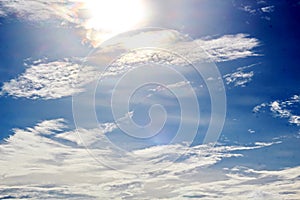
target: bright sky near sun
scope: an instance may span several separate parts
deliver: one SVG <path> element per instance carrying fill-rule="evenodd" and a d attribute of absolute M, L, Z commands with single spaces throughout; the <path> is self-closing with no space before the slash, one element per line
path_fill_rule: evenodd
<path fill-rule="evenodd" d="M 149 13 L 149 9 L 147 9 L 147 6 L 143 0 L 108 0 L 86 0 L 81 3 L 80 9 L 86 10 L 88 16 L 84 25 L 86 29 L 90 29 L 94 30 L 99 31 L 98 35 L 97 38 L 101 38 L 101 40 L 105 40 L 114 35 L 131 30 L 144 25 L 147 19 L 147 14 Z"/>
<path fill-rule="evenodd" d="M 145 6 L 141 0 L 125 0 L 121 1 L 117 0 L 112 0 L 108 1 L 104 0 L 88 0 L 84 2 L 84 8 L 86 8 L 90 14 L 90 18 L 87 23 L 87 28 L 91 28 L 99 30 L 110 31 L 114 33 L 118 33 L 127 31 L 137 27 L 145 19 L 146 15 L 146 11 Z"/>

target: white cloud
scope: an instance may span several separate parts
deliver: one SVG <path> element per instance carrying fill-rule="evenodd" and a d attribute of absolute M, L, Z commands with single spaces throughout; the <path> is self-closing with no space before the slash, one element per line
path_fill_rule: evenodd
<path fill-rule="evenodd" d="M 291 115 L 289 121 L 291 124 L 296 124 L 296 125 L 300 126 L 300 116 L 298 115 Z"/>
<path fill-rule="evenodd" d="M 250 68 L 261 63 L 258 63 L 254 64 L 242 67 L 237 68 L 237 71 L 229 74 L 224 75 L 223 77 L 225 80 L 227 85 L 233 84 L 235 86 L 245 87 L 249 82 L 251 82 L 254 75 L 254 72 L 252 71 L 245 72 L 245 70 Z"/>
<path fill-rule="evenodd" d="M 252 79 L 253 75 L 254 77 L 254 72 L 252 71 L 247 73 L 240 71 L 238 71 L 231 74 L 226 74 L 224 77 L 226 81 L 226 84 L 234 84 L 234 86 L 238 86 L 245 87 L 247 83 L 249 83 Z"/>
<path fill-rule="evenodd" d="M 158 93 L 161 94 L 164 92 L 168 91 L 168 89 L 178 89 L 183 88 L 184 91 L 185 87 L 186 86 L 192 84 L 188 81 L 181 81 L 179 82 L 178 82 L 171 84 L 163 86 L 160 85 L 152 89 L 152 88 L 147 91 L 152 92 L 146 97 L 150 97 L 153 96 L 153 95 Z M 182 94 L 185 92 L 180 93 Z"/>
<path fill-rule="evenodd" d="M 267 7 L 263 7 L 261 8 L 262 12 L 269 13 L 273 12 L 274 10 L 274 6 L 265 6 Z"/>
<path fill-rule="evenodd" d="M 286 100 L 276 100 L 269 103 L 263 103 L 253 108 L 253 112 L 258 113 L 262 111 L 264 111 L 264 109 L 269 108 L 272 113 L 275 117 L 286 118 L 287 118 L 290 124 L 294 124 L 295 125 L 300 126 L 300 115 L 294 113 L 294 109 L 295 110 L 299 107 L 300 101 L 300 97 L 299 95 L 295 95 L 290 98 Z"/>
<path fill-rule="evenodd" d="M 248 37 L 250 36 L 246 34 L 237 34 L 235 35 L 225 35 L 219 38 L 207 40 L 196 40 L 204 50 L 208 52 L 213 58 L 216 62 L 226 61 L 233 60 L 241 58 L 245 58 L 251 56 L 257 56 L 258 54 L 254 52 L 253 51 L 254 48 L 259 46 L 259 41 L 255 38 Z"/>
<path fill-rule="evenodd" d="M 251 129 L 248 129 L 248 132 L 252 134 L 256 132 L 255 131 Z"/>
<path fill-rule="evenodd" d="M 62 131 L 67 127 L 65 124 L 65 120 L 61 118 L 59 119 L 53 120 L 49 120 L 43 121 L 39 123 L 33 128 L 27 128 L 27 131 L 32 132 L 30 133 L 37 134 L 50 135 L 54 132 L 53 131 L 59 132 Z M 15 133 L 16 132 L 21 130 L 15 129 Z"/>
<path fill-rule="evenodd" d="M 257 3 L 258 4 L 267 4 L 267 2 L 263 0 L 258 0 Z"/>
<path fill-rule="evenodd" d="M 249 5 L 244 6 L 240 7 L 240 9 L 251 14 L 252 14 L 256 13 L 256 9 L 253 8 Z"/>
<path fill-rule="evenodd" d="M 119 75 L 141 64 L 148 64 L 150 63 L 175 65 L 179 67 L 189 65 L 188 61 L 192 63 L 205 62 L 208 58 L 218 62 L 258 55 L 252 50 L 260 44 L 256 38 L 249 38 L 246 34 L 227 35 L 214 39 L 208 39 L 188 40 L 175 31 L 169 31 L 165 30 L 161 31 L 152 31 L 140 33 L 124 38 L 103 48 L 97 50 L 97 67 L 92 67 L 82 66 L 81 61 L 75 61 L 66 59 L 48 62 L 49 61 L 39 60 L 35 61 L 28 67 L 24 73 L 4 84 L 1 93 L 10 95 L 16 97 L 22 97 L 34 99 L 40 98 L 45 99 L 54 99 L 69 96 L 83 91 L 85 86 L 89 83 L 97 79 L 99 74 L 104 67 L 98 67 L 108 65 L 110 61 L 114 60 L 117 53 L 121 52 L 125 52 L 133 45 L 140 46 L 138 45 L 147 46 L 156 43 L 160 47 L 168 50 L 151 49 L 137 50 L 129 52 L 114 61 L 101 76 L 112 76 Z M 237 73 L 232 77 L 227 78 L 234 81 L 239 85 L 243 85 L 242 78 L 248 82 L 254 74 L 241 74 Z M 89 61 L 94 57 L 88 57 Z M 209 53 L 207 55 L 204 50 Z"/>
<path fill-rule="evenodd" d="M 37 21 L 53 19 L 74 23 L 77 23 L 76 13 L 72 12 L 72 9 L 68 9 L 68 7 L 75 7 L 76 1 L 71 1 L 73 0 L 63 2 L 58 0 L 52 0 L 48 1 L 42 0 L 25 0 L 27 1 L 17 0 L 13 1 L 7 0 L 1 0 L 1 11 L 10 14 L 15 14 L 19 17 L 28 20 L 33 21 Z"/>
<path fill-rule="evenodd" d="M 206 199 L 223 199 L 242 198 L 253 199 L 262 198 L 267 199 L 298 198 L 300 185 L 297 181 L 299 174 L 299 167 L 291 168 L 277 171 L 257 170 L 238 166 L 230 169 L 208 168 L 226 158 L 243 156 L 241 151 L 255 149 L 273 145 L 273 143 L 258 143 L 253 146 L 225 146 L 219 145 L 212 149 L 204 145 L 195 146 L 190 148 L 180 144 L 157 146 L 136 150 L 131 153 L 138 157 L 142 157 L 144 161 L 149 161 L 155 167 L 161 170 L 150 172 L 144 171 L 145 163 L 132 163 L 123 167 L 137 173 L 125 173 L 105 167 L 94 160 L 81 144 L 77 144 L 78 137 L 76 131 L 63 131 L 66 126 L 63 119 L 43 121 L 32 128 L 23 129 L 15 129 L 15 134 L 9 137 L 4 143 L 0 144 L 0 198 L 53 199 L 65 198 L 70 199 L 106 199 L 110 198 L 119 199 L 123 198 L 140 199 L 158 198 L 179 199 L 198 198 L 202 197 Z M 94 130 L 78 130 L 83 134 L 88 134 L 97 136 L 96 140 L 101 143 L 105 132 L 111 125 L 107 125 L 101 132 Z M 117 155 L 109 149 L 99 152 L 103 156 L 113 157 Z M 173 163 L 168 159 L 179 154 L 184 154 L 180 159 Z M 170 166 L 164 169 L 159 166 L 169 162 Z M 116 161 L 121 162 L 124 158 L 116 156 Z"/>
<path fill-rule="evenodd" d="M 124 38 L 120 41 L 118 40 L 108 44 L 110 51 L 122 51 L 126 52 L 127 47 L 133 48 L 148 47 L 158 47 L 154 49 L 140 49 L 129 52 L 117 59 L 112 64 L 107 70 L 106 75 L 115 75 L 134 67 L 139 64 L 151 63 L 166 64 L 184 66 L 190 63 L 205 62 L 208 60 L 218 62 L 234 60 L 251 56 L 258 56 L 259 54 L 255 53 L 253 49 L 260 45 L 259 41 L 255 38 L 252 38 L 245 34 L 227 35 L 217 38 L 189 40 L 180 36 L 177 32 L 163 30 L 161 31 L 152 31 L 140 33 Z"/>
<path fill-rule="evenodd" d="M 95 76 L 95 72 L 94 68 L 90 67 L 83 67 L 78 63 L 70 61 L 66 59 L 62 61 L 44 62 L 36 62 L 29 66 L 27 68 L 24 73 L 20 75 L 16 78 L 4 83 L 2 87 L 1 93 L 16 97 L 23 97 L 33 99 L 41 98 L 46 99 L 54 99 L 72 95 L 83 91 L 83 86 L 92 81 Z"/>
<path fill-rule="evenodd" d="M 234 5 L 238 7 L 238 9 L 239 9 L 250 14 L 250 16 L 260 16 L 261 19 L 270 20 L 271 20 L 270 13 L 274 12 L 274 10 L 275 6 L 271 5 L 268 5 L 266 1 L 259 1 L 255 2 L 255 1 L 250 4 L 252 5 L 245 5 L 245 2 L 242 2 L 242 1 L 236 5 Z"/>
<path fill-rule="evenodd" d="M 273 113 L 282 118 L 285 118 L 290 116 L 291 115 L 290 111 L 283 109 L 278 101 L 275 101 L 270 104 L 270 109 Z"/>
<path fill-rule="evenodd" d="M 263 103 L 259 105 L 258 105 L 253 108 L 253 112 L 256 113 L 260 112 L 261 110 L 262 109 L 268 106 L 268 104 L 267 103 Z"/>

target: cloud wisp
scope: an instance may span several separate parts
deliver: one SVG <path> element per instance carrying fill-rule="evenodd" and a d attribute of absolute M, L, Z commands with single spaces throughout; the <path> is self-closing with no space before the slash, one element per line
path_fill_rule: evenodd
<path fill-rule="evenodd" d="M 237 69 L 235 72 L 224 75 L 223 77 L 225 80 L 227 85 L 232 85 L 236 87 L 246 87 L 247 84 L 252 81 L 252 79 L 254 75 L 254 71 L 248 71 L 246 70 L 254 66 L 260 64 L 258 63 L 256 64 L 254 64 L 242 67 L 237 68 Z"/>
<path fill-rule="evenodd" d="M 250 16 L 260 16 L 261 19 L 270 20 L 272 15 L 271 15 L 274 11 L 275 10 L 275 6 L 273 5 L 271 5 L 264 1 L 254 1 L 250 4 L 245 4 L 245 2 L 243 2 L 239 4 L 235 5 L 236 7 L 237 5 L 238 9 L 243 11 L 247 13 L 249 13 Z"/>
<path fill-rule="evenodd" d="M 163 30 L 161 31 L 151 31 L 147 33 L 141 33 L 127 38 L 123 38 L 126 43 L 120 44 L 117 40 L 115 47 L 116 49 L 125 51 L 127 49 L 127 45 L 137 44 L 136 49 L 140 46 L 151 47 L 151 42 L 160 43 L 159 47 L 160 47 L 169 51 L 167 52 L 150 49 L 142 51 L 138 50 L 130 52 L 123 56 L 113 64 L 113 67 L 130 66 L 141 63 L 154 62 L 160 63 L 163 62 L 178 65 L 186 65 L 186 61 L 183 58 L 187 60 L 191 63 L 204 62 L 210 59 L 210 61 L 219 62 L 229 61 L 252 56 L 259 56 L 254 50 L 261 44 L 256 38 L 252 38 L 245 34 L 227 35 L 217 38 L 209 38 L 190 40 L 185 39 L 187 38 L 182 38 L 175 32 Z M 181 58 L 175 55 L 170 55 L 170 53 L 174 52 L 182 57 Z M 152 41 L 154 37 L 156 41 Z"/>

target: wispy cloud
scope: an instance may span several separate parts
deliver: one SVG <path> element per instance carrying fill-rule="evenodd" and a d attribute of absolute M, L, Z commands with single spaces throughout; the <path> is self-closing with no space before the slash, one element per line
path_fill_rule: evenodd
<path fill-rule="evenodd" d="M 140 49 L 127 53 L 117 60 L 113 62 L 107 70 L 107 75 L 115 75 L 123 72 L 140 64 L 150 63 L 167 64 L 182 66 L 188 65 L 187 61 L 191 63 L 204 62 L 208 60 L 218 62 L 228 61 L 260 55 L 253 50 L 260 45 L 259 41 L 255 38 L 252 38 L 245 34 L 227 35 L 217 38 L 211 38 L 191 40 L 191 41 L 181 37 L 175 32 L 163 30 L 164 31 L 155 31 L 145 32 L 132 36 L 132 35 L 127 38 L 121 38 L 125 41 L 116 41 L 115 44 L 109 44 L 111 51 L 126 51 L 128 44 L 131 48 L 136 44 L 136 48 L 140 47 L 151 47 L 153 46 L 168 50 L 167 51 L 155 49 L 148 49 L 142 50 Z"/>
<path fill-rule="evenodd" d="M 253 64 L 251 65 L 237 68 L 237 71 L 224 75 L 223 77 L 225 80 L 227 85 L 233 84 L 235 87 L 240 86 L 240 87 L 244 87 L 250 82 L 251 82 L 254 75 L 254 71 L 245 71 L 248 69 L 258 64 Z"/>
<path fill-rule="evenodd" d="M 70 9 L 71 8 L 75 9 L 79 2 L 73 1 L 72 0 L 68 1 L 63 1 L 53 0 L 49 1 L 41 0 L 29 0 L 25 1 L 17 0 L 16 1 L 2 0 L 0 6 L 1 4 L 1 12 L 8 14 L 14 14 L 18 17 L 26 20 L 35 21 L 54 19 L 71 23 L 78 23 L 79 21 L 74 10 Z"/>
<path fill-rule="evenodd" d="M 71 199 L 126 198 L 145 199 L 154 198 L 183 199 L 203 197 L 207 199 L 258 198 L 270 198 L 274 199 L 289 198 L 296 198 L 299 194 L 300 184 L 296 181 L 299 174 L 299 167 L 276 171 L 261 171 L 237 166 L 233 168 L 217 169 L 209 168 L 225 158 L 244 156 L 241 152 L 273 145 L 273 143 L 260 143 L 250 146 L 216 146 L 213 150 L 204 145 L 189 147 L 180 144 L 157 146 L 131 151 L 134 156 L 142 157 L 144 161 L 150 161 L 151 166 L 160 170 L 151 172 L 143 171 L 145 164 L 141 163 L 126 165 L 124 170 L 134 170 L 137 174 L 127 173 L 110 169 L 96 162 L 87 152 L 82 144 L 78 143 L 78 136 L 76 131 L 65 131 L 66 125 L 64 119 L 56 119 L 41 122 L 32 128 L 14 130 L 15 133 L 0 145 L 1 156 L 0 161 L 0 192 L 0 198 L 25 198 L 42 199 L 65 198 Z M 99 130 L 78 130 L 83 134 L 97 135 L 94 139 L 101 143 L 109 126 L 103 126 L 107 128 Z M 104 151 L 99 151 L 99 155 L 108 156 L 117 156 L 109 148 Z M 185 155 L 175 162 L 172 162 L 168 159 L 178 154 Z M 162 163 L 170 163 L 168 168 L 160 168 Z"/>
<path fill-rule="evenodd" d="M 71 95 L 83 91 L 82 87 L 86 84 L 90 82 L 95 76 L 95 70 L 91 67 L 82 67 L 80 62 L 75 62 L 65 59 L 66 60 L 49 62 L 45 61 L 38 61 L 28 66 L 24 73 L 20 75 L 16 78 L 4 83 L 1 91 L 2 95 L 7 94 L 14 97 L 23 97 L 33 99 L 43 98 L 44 99 L 55 99 Z"/>
<path fill-rule="evenodd" d="M 253 51 L 256 46 L 257 48 L 260 44 L 259 41 L 255 38 L 251 38 L 249 35 L 245 34 L 238 34 L 234 35 L 225 35 L 221 37 L 215 39 L 203 40 L 197 40 L 201 47 L 211 55 L 216 62 L 219 62 L 233 60 L 241 58 L 245 58 L 251 56 L 256 56 L 260 55 L 258 54 Z"/>
<path fill-rule="evenodd" d="M 102 75 L 103 77 L 119 75 L 133 68 L 146 63 L 169 64 L 179 66 L 185 66 L 191 63 L 204 62 L 208 59 L 218 62 L 228 61 L 258 55 L 253 49 L 259 45 L 259 41 L 244 34 L 228 35 L 212 39 L 206 39 L 188 40 L 175 31 L 162 30 L 162 31 L 147 31 L 126 37 L 121 40 L 97 50 L 99 55 L 96 67 L 82 66 L 83 59 L 69 59 L 53 61 L 39 60 L 27 65 L 25 72 L 16 78 L 4 83 L 1 93 L 16 97 L 23 97 L 33 99 L 55 99 L 72 95 L 83 91 L 84 86 L 89 83 L 98 78 L 99 73 L 109 64 L 109 61 L 113 61 Z M 125 52 L 134 45 L 149 47 L 156 44 L 160 47 L 167 49 L 167 51 L 157 49 L 147 49 L 130 51 L 116 60 L 114 60 L 116 55 L 120 52 Z M 242 85 L 241 81 L 238 76 L 245 79 L 250 80 L 253 74 L 245 74 L 237 73 L 230 77 L 237 84 Z M 94 58 L 85 58 L 89 60 Z M 101 63 L 102 61 L 107 63 Z"/>
<path fill-rule="evenodd" d="M 274 10 L 274 6 L 265 6 L 267 7 L 263 7 L 261 8 L 262 12 L 269 13 L 273 12 Z"/>
<path fill-rule="evenodd" d="M 240 7 L 240 9 L 251 14 L 253 14 L 257 12 L 256 9 L 252 8 L 252 6 L 248 5 Z"/>
<path fill-rule="evenodd" d="M 254 1 L 250 4 L 243 2 L 239 4 L 235 5 L 236 6 L 241 10 L 250 14 L 250 16 L 260 16 L 260 18 L 267 20 L 271 20 L 271 16 L 270 14 L 275 11 L 275 7 L 274 5 L 270 5 L 265 1 Z"/>
<path fill-rule="evenodd" d="M 224 77 L 226 81 L 226 84 L 234 84 L 234 86 L 238 86 L 245 87 L 247 83 L 249 83 L 252 79 L 253 75 L 254 77 L 254 73 L 253 71 L 249 72 L 246 73 L 241 71 L 238 71 L 231 74 L 226 74 Z"/>
<path fill-rule="evenodd" d="M 300 126 L 300 115 L 294 113 L 297 108 L 299 108 L 300 101 L 300 97 L 299 95 L 295 95 L 290 98 L 286 100 L 276 100 L 269 103 L 263 103 L 253 108 L 253 112 L 257 113 L 267 110 L 271 111 L 271 112 L 275 117 L 284 118 L 288 119 L 289 123 L 292 124 L 299 126 Z"/>

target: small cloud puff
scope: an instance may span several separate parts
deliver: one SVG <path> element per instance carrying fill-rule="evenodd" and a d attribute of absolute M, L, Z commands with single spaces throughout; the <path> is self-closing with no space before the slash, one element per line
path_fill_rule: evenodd
<path fill-rule="evenodd" d="M 258 113 L 262 111 L 264 111 L 264 109 L 269 108 L 269 109 L 275 117 L 283 118 L 287 118 L 290 124 L 294 124 L 295 125 L 300 126 L 300 115 L 296 114 L 294 114 L 294 110 L 298 110 L 296 109 L 299 108 L 300 101 L 300 97 L 299 95 L 295 95 L 290 98 L 286 100 L 276 100 L 269 103 L 263 103 L 254 107 L 253 110 L 254 113 Z"/>

